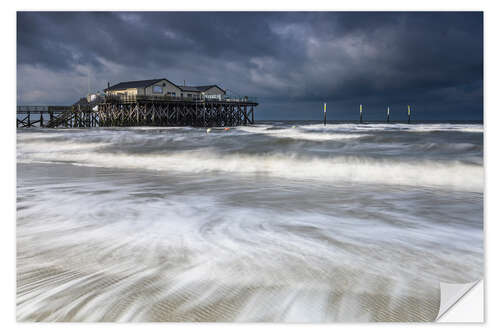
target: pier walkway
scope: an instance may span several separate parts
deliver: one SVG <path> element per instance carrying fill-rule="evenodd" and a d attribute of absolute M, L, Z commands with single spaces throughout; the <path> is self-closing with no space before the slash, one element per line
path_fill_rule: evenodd
<path fill-rule="evenodd" d="M 203 99 L 183 98 L 171 96 L 107 96 L 96 102 L 88 104 L 79 104 L 71 106 L 18 106 L 16 128 L 41 127 L 54 128 L 58 127 L 67 128 L 138 126 L 187 126 L 200 127 L 233 126 L 245 125 L 254 123 L 254 109 L 258 104 L 255 98 L 243 97 L 226 97 L 219 99 Z"/>

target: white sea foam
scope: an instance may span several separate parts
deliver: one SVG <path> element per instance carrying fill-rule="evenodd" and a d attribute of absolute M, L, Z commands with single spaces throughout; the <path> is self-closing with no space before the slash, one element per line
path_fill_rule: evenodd
<path fill-rule="evenodd" d="M 82 148 L 96 148 L 93 144 L 81 145 L 65 144 L 40 151 L 40 146 L 36 145 L 26 147 L 22 149 L 34 149 L 29 153 L 21 153 L 18 157 L 18 162 L 66 162 L 99 167 L 124 168 L 195 173 L 208 172 L 226 172 L 234 174 L 265 174 L 270 176 L 297 179 L 312 179 L 330 182 L 352 182 L 418 186 L 434 186 L 451 188 L 461 190 L 483 192 L 483 167 L 459 162 L 414 161 L 406 162 L 387 159 L 379 159 L 346 157 L 316 158 L 298 157 L 293 155 L 273 154 L 252 155 L 244 154 L 228 154 L 222 155 L 205 151 L 196 151 L 156 155 L 152 154 L 136 155 L 113 153 L 102 153 L 90 150 L 67 151 Z"/>
<path fill-rule="evenodd" d="M 416 217 L 397 216 L 404 206 L 404 200 L 397 201 L 394 210 L 381 210 L 375 218 L 367 219 L 350 215 L 351 208 L 339 205 L 333 210 L 317 205 L 314 213 L 298 207 L 289 211 L 272 208 L 247 207 L 223 202 L 223 191 L 202 195 L 171 194 L 158 197 L 164 190 L 147 182 L 125 185 L 122 180 L 119 185 L 110 179 L 99 182 L 68 182 L 61 190 L 61 184 L 40 185 L 25 181 L 20 188 L 20 196 L 29 195 L 29 201 L 24 200 L 19 203 L 24 208 L 18 211 L 18 272 L 19 276 L 17 320 L 136 321 L 164 320 L 305 321 L 331 321 L 402 320 L 406 318 L 430 320 L 438 305 L 438 284 L 432 285 L 437 273 L 442 279 L 453 279 L 456 273 L 454 269 L 463 259 L 449 253 L 450 249 L 461 249 L 462 256 L 476 251 L 482 235 L 477 229 L 455 229 Z M 467 259 L 467 264 L 476 269 L 482 262 L 476 257 Z M 335 196 L 329 200 L 331 206 L 346 199 Z M 383 221 L 387 220 L 404 221 L 405 227 Z M 432 244 L 440 244 L 442 251 L 434 251 Z M 387 201 L 382 195 L 368 200 Z M 133 195 L 147 193 L 146 197 Z M 465 275 L 475 273 L 470 269 Z"/>
<path fill-rule="evenodd" d="M 327 148 L 338 144 L 333 140 L 320 145 L 327 153 L 314 155 L 280 150 L 289 144 L 275 146 L 270 152 L 239 150 L 247 132 L 239 129 L 207 135 L 204 131 L 181 128 L 163 133 L 163 129 L 146 128 L 139 130 L 91 131 L 81 136 L 69 131 L 59 136 L 22 132 L 18 134 L 18 163 L 59 163 L 55 165 L 22 165 L 18 174 L 17 249 L 17 320 L 26 321 L 286 321 L 298 322 L 393 320 L 434 320 L 439 306 L 439 281 L 464 282 L 482 275 L 482 215 L 483 166 L 454 159 L 402 158 L 384 155 L 356 157 L 331 153 Z M 460 159 L 464 150 L 476 149 L 476 143 L 450 142 Z M 340 134 L 344 133 L 297 128 L 283 133 Z M 421 141 L 424 150 L 442 150 L 442 143 Z M 407 142 L 369 143 L 375 150 Z M 276 131 L 265 126 L 255 132 Z M 88 165 L 113 169 L 89 169 Z M 206 145 L 199 150 L 194 142 Z"/>
<path fill-rule="evenodd" d="M 444 123 L 438 124 L 412 124 L 390 123 L 386 124 L 382 123 L 370 124 L 372 123 L 356 124 L 348 123 L 350 124 L 328 124 L 325 126 L 321 124 L 314 124 L 298 126 L 300 128 L 312 130 L 317 129 L 322 129 L 353 132 L 380 131 L 398 131 L 421 132 L 432 132 L 436 131 L 455 132 L 466 132 L 483 133 L 483 124 L 448 124 Z"/>
<path fill-rule="evenodd" d="M 289 126 L 277 129 L 273 126 L 267 125 L 260 125 L 238 128 L 239 131 L 248 133 L 261 134 L 272 137 L 287 138 L 299 140 L 316 141 L 340 141 L 351 140 L 369 136 L 377 132 L 395 131 L 404 132 L 458 132 L 483 133 L 483 125 L 479 124 L 327 124 L 326 126 L 322 124 L 310 124 L 308 125 L 299 125 L 295 127 Z"/>
<path fill-rule="evenodd" d="M 238 129 L 245 132 L 256 133 L 274 137 L 283 138 L 287 138 L 299 140 L 316 141 L 326 141 L 349 140 L 356 139 L 361 137 L 368 136 L 367 134 L 343 133 L 334 133 L 321 131 L 309 132 L 303 130 L 299 128 L 270 129 L 269 127 L 264 126 L 260 127 L 243 127 Z"/>

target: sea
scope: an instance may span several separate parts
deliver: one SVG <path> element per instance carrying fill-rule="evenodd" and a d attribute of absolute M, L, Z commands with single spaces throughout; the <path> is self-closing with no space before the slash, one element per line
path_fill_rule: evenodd
<path fill-rule="evenodd" d="M 195 322 L 295 322 L 434 321 L 440 309 L 440 283 L 469 283 L 484 277 L 483 220 L 484 169 L 483 164 L 483 125 L 479 123 L 329 123 L 325 125 L 316 121 L 263 121 L 250 126 L 227 128 L 151 127 L 71 129 L 17 129 L 17 266 L 16 315 L 18 321 Z"/>

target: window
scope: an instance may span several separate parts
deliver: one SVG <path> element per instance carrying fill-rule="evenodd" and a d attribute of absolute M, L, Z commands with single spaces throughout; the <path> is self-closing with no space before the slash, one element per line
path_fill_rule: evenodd
<path fill-rule="evenodd" d="M 187 97 L 192 97 L 192 94 L 189 94 L 188 92 Z"/>
<path fill-rule="evenodd" d="M 163 92 L 163 88 L 161 86 L 155 85 L 153 87 L 153 93 L 156 94 L 162 94 Z"/>

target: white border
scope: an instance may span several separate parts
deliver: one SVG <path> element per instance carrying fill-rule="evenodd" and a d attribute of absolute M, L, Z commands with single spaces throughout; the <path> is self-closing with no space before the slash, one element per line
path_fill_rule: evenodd
<path fill-rule="evenodd" d="M 332 2 L 311 0 L 298 2 L 253 0 L 239 4 L 235 1 L 205 1 L 193 0 L 184 2 L 158 1 L 101 1 L 89 0 L 82 2 L 71 2 L 70 1 L 7 1 L 2 4 L 1 19 L 3 39 L 2 66 L 3 77 L 1 81 L 3 96 L 1 134 L 2 155 L 1 172 L 2 177 L 1 206 L 2 239 L 0 243 L 3 269 L 0 275 L 2 327 L 6 331 L 21 331 L 64 332 L 68 330 L 84 332 L 89 330 L 130 332 L 140 329 L 161 332 L 171 329 L 184 332 L 196 330 L 224 332 L 232 332 L 236 329 L 249 332 L 260 331 L 274 331 L 282 329 L 292 332 L 300 330 L 329 331 L 340 329 L 344 331 L 356 331 L 360 329 L 367 329 L 374 332 L 399 332 L 403 329 L 408 332 L 425 329 L 426 331 L 447 330 L 457 332 L 481 329 L 494 329 L 499 332 L 499 317 L 493 313 L 500 307 L 497 300 L 499 275 L 498 266 L 489 254 L 500 253 L 497 237 L 500 235 L 498 213 L 493 211 L 499 200 L 499 179 L 500 165 L 498 155 L 500 142 L 499 111 L 494 101 L 498 95 L 499 60 L 500 60 L 498 36 L 500 22 L 497 1 L 438 1 L 421 0 L 414 2 L 380 0 L 376 1 L 352 1 Z M 486 180 L 485 203 L 485 248 L 486 266 L 485 289 L 490 297 L 485 297 L 485 324 L 347 324 L 306 325 L 266 324 L 75 324 L 24 324 L 15 322 L 15 133 L 16 56 L 16 10 L 321 10 L 378 10 L 485 10 L 484 18 L 485 36 L 485 73 L 484 79 L 485 95 L 485 162 Z"/>

